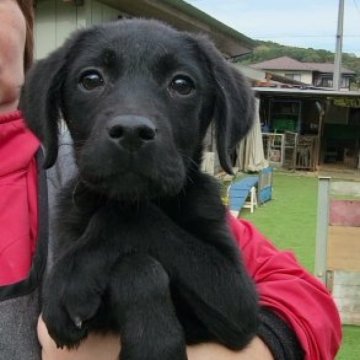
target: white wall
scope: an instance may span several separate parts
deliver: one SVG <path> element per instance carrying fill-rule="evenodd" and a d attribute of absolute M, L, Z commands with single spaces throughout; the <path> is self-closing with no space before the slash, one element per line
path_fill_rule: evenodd
<path fill-rule="evenodd" d="M 52 51 L 61 45 L 65 40 L 74 30 L 94 24 L 116 20 L 121 12 L 95 0 L 85 0 L 83 6 L 76 7 L 74 4 L 65 2 L 62 0 L 41 0 L 37 2 L 35 25 L 35 58 L 38 59 L 45 57 Z"/>

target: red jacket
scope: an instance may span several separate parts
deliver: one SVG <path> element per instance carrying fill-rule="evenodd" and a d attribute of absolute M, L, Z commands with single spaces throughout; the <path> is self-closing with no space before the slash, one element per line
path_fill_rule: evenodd
<path fill-rule="evenodd" d="M 0 285 L 11 284 L 27 277 L 31 264 L 36 245 L 38 223 L 37 192 L 37 175 L 35 155 L 39 147 L 39 140 L 25 127 L 20 111 L 0 115 Z"/>
<path fill-rule="evenodd" d="M 246 266 L 256 283 L 260 296 L 260 301 L 262 306 L 270 308 L 292 326 L 306 354 L 305 360 L 333 360 L 339 348 L 342 336 L 340 318 L 336 307 L 329 293 L 322 283 L 300 266 L 292 254 L 288 252 L 279 252 L 250 222 L 243 220 L 238 220 L 231 216 L 230 221 L 232 230 L 241 249 Z"/>

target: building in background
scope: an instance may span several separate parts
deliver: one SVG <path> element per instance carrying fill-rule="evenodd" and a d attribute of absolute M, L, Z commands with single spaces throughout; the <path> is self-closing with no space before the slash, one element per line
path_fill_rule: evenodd
<path fill-rule="evenodd" d="M 360 93 L 353 91 L 344 92 L 319 89 L 308 89 L 276 87 L 254 87 L 255 92 L 260 101 L 260 123 L 261 121 L 265 156 L 272 166 L 281 167 L 293 170 L 308 170 L 312 171 L 325 169 L 342 171 L 360 169 Z"/>
<path fill-rule="evenodd" d="M 293 80 L 317 87 L 328 88 L 333 88 L 333 82 L 334 64 L 330 63 L 301 62 L 290 57 L 284 56 L 277 58 L 250 65 L 251 68 L 269 71 L 274 74 L 286 77 Z M 341 90 L 349 90 L 351 79 L 355 77 L 355 72 L 344 67 L 342 67 L 341 74 Z"/>

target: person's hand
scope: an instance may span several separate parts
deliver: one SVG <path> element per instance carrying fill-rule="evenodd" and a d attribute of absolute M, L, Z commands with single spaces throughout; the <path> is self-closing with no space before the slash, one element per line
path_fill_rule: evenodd
<path fill-rule="evenodd" d="M 189 346 L 187 350 L 188 356 L 188 360 L 274 360 L 274 359 L 270 351 L 265 344 L 259 337 L 255 337 L 249 345 L 244 349 L 240 351 L 233 351 L 228 349 L 221 345 L 214 343 L 207 343 L 191 346 Z"/>
<path fill-rule="evenodd" d="M 120 340 L 118 336 L 112 335 L 100 335 L 90 334 L 81 344 L 77 350 L 58 349 L 56 345 L 47 332 L 46 326 L 40 317 L 38 323 L 38 335 L 40 343 L 42 347 L 42 360 L 116 360 L 120 351 Z M 269 350 L 259 337 L 255 337 L 251 343 L 243 351 L 232 351 L 219 344 L 211 343 L 206 343 L 187 347 L 188 360 L 274 360 Z"/>

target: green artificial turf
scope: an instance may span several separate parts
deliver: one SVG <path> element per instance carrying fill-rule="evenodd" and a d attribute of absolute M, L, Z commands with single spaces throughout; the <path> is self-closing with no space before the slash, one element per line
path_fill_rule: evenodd
<path fill-rule="evenodd" d="M 316 221 L 317 201 L 317 181 L 316 177 L 296 176 L 284 173 L 275 173 L 274 177 L 273 196 L 272 200 L 257 208 L 252 215 L 246 208 L 241 211 L 241 216 L 254 222 L 260 230 L 276 244 L 280 249 L 291 249 L 296 255 L 298 259 L 308 270 L 313 271 L 314 266 L 315 246 Z"/>
<path fill-rule="evenodd" d="M 241 217 L 251 220 L 277 247 L 293 251 L 298 259 L 309 271 L 313 272 L 314 268 L 316 223 L 317 201 L 317 177 L 302 176 L 287 173 L 275 172 L 273 186 L 273 199 L 255 210 L 251 215 L 248 209 L 241 210 Z M 350 326 L 344 326 L 344 335 L 343 344 L 336 360 L 360 360 L 360 327 Z"/>

